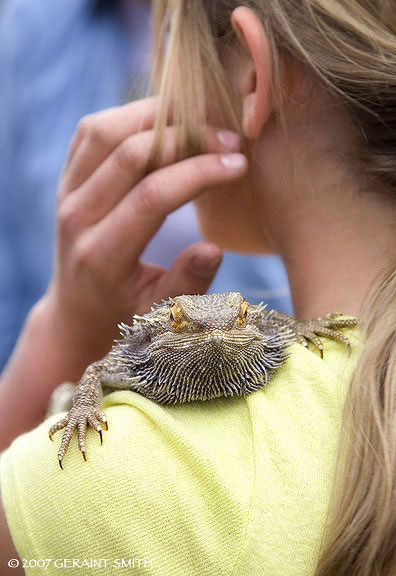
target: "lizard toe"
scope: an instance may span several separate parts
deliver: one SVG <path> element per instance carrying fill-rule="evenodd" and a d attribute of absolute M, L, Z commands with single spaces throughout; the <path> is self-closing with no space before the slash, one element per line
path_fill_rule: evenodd
<path fill-rule="evenodd" d="M 94 428 L 99 434 L 103 444 L 102 427 L 99 419 L 106 421 L 105 415 L 96 408 L 91 406 L 74 406 L 64 418 L 50 429 L 50 434 L 62 428 L 65 428 L 58 454 L 58 460 L 61 468 L 63 469 L 62 463 L 75 431 L 77 431 L 78 446 L 85 461 L 87 460 L 86 453 L 86 434 L 88 426 Z"/>
<path fill-rule="evenodd" d="M 49 436 L 50 439 L 53 440 L 53 435 L 58 431 L 62 429 L 67 425 L 68 421 L 68 417 L 66 416 L 60 420 L 52 426 L 51 427 L 48 432 Z"/>

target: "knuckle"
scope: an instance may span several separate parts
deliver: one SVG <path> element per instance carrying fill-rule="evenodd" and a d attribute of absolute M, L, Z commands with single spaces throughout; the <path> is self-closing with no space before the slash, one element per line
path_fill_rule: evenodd
<path fill-rule="evenodd" d="M 109 132 L 107 124 L 99 115 L 92 123 L 90 131 L 88 135 L 89 140 L 92 144 L 97 145 L 106 144 L 109 139 Z"/>
<path fill-rule="evenodd" d="M 74 254 L 75 263 L 78 269 L 90 269 L 92 272 L 95 268 L 96 256 L 96 250 L 95 243 L 91 240 L 90 236 L 82 236 L 76 244 L 75 249 L 75 256 Z"/>
<path fill-rule="evenodd" d="M 161 195 L 159 185 L 156 179 L 152 176 L 148 176 L 141 181 L 138 187 L 137 198 L 138 207 L 140 212 L 147 215 L 154 214 L 158 214 L 162 212 L 161 207 Z"/>
<path fill-rule="evenodd" d="M 109 133 L 108 124 L 103 116 L 99 113 L 85 115 L 80 121 L 78 125 L 78 133 L 81 138 L 87 139 L 93 144 L 99 145 L 107 142 L 109 138 Z"/>
<path fill-rule="evenodd" d="M 86 138 L 90 132 L 92 126 L 94 122 L 94 115 L 92 114 L 91 114 L 83 116 L 78 123 L 76 133 L 77 131 L 77 136 L 81 139 Z"/>
<path fill-rule="evenodd" d="M 140 170 L 144 167 L 147 160 L 142 146 L 137 146 L 136 138 L 133 136 L 124 140 L 116 149 L 114 153 L 114 159 L 120 169 L 127 170 L 132 170 L 130 169 Z"/>
<path fill-rule="evenodd" d="M 61 235 L 67 238 L 72 238 L 77 235 L 84 225 L 84 219 L 73 198 L 66 199 L 59 205 L 57 217 L 58 228 Z"/>

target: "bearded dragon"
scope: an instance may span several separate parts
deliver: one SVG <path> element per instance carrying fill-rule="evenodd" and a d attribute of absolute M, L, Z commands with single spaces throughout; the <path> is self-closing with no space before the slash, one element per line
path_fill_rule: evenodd
<path fill-rule="evenodd" d="M 117 389 L 127 389 L 137 392 L 154 401 L 163 404 L 205 401 L 220 397 L 243 396 L 250 394 L 266 385 L 271 377 L 284 363 L 289 354 L 286 348 L 295 341 L 307 346 L 309 340 L 317 347 L 323 358 L 323 346 L 319 336 L 328 337 L 350 346 L 346 336 L 335 330 L 358 325 L 356 319 L 342 317 L 341 313 L 332 313 L 310 321 L 300 321 L 277 311 L 267 309 L 263 304 L 255 305 L 248 303 L 240 293 L 229 292 L 209 295 L 182 295 L 153 306 L 150 312 L 142 316 L 134 315 L 132 325 L 119 324 L 122 338 L 115 342 L 109 354 L 103 359 L 90 365 L 75 388 L 71 408 L 67 415 L 49 429 L 51 439 L 55 432 L 65 428 L 58 455 L 60 467 L 75 430 L 77 431 L 79 448 L 86 461 L 86 448 L 85 439 L 87 427 L 93 427 L 99 434 L 102 443 L 102 430 L 108 428 L 106 416 L 100 409 L 103 395 Z"/>

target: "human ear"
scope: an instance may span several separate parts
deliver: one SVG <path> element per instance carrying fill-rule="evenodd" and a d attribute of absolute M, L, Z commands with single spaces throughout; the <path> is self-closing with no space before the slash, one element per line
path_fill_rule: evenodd
<path fill-rule="evenodd" d="M 247 61 L 241 73 L 242 77 L 239 83 L 240 92 L 242 99 L 242 128 L 245 137 L 249 139 L 257 139 L 271 114 L 273 107 L 270 78 L 272 57 L 268 37 L 260 20 L 254 11 L 246 7 L 240 6 L 233 11 L 231 21 Z"/>

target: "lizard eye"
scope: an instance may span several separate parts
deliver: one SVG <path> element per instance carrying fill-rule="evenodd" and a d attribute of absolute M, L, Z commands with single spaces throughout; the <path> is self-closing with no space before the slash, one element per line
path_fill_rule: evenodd
<path fill-rule="evenodd" d="M 185 319 L 182 312 L 180 305 L 175 301 L 171 305 L 169 317 L 171 322 L 173 323 L 175 327 L 177 327 L 181 324 L 182 324 Z"/>
<path fill-rule="evenodd" d="M 246 326 L 246 319 L 248 311 L 248 303 L 245 301 L 243 301 L 241 305 L 240 312 L 238 319 L 238 324 L 243 327 Z"/>
<path fill-rule="evenodd" d="M 244 301 L 241 306 L 241 316 L 245 318 L 247 317 L 248 309 L 248 303 L 245 301 Z"/>

